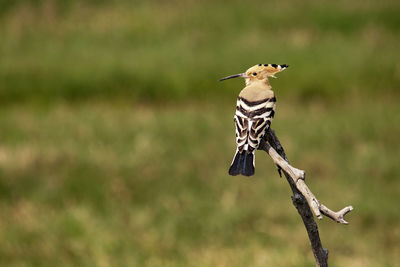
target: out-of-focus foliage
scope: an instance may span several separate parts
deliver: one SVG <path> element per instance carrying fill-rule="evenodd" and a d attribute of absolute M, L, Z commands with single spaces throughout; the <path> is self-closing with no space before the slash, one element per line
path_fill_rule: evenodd
<path fill-rule="evenodd" d="M 330 250 L 329 261 L 332 266 L 397 266 L 400 261 L 400 210 L 398 206 L 400 191 L 400 125 L 399 87 L 400 81 L 400 1 L 285 1 L 112 1 L 0 0 L 0 266 L 312 266 L 314 261 L 304 227 L 290 199 L 290 190 L 285 179 L 279 179 L 275 167 L 263 152 L 256 152 L 256 175 L 250 179 L 228 176 L 227 171 L 235 150 L 233 117 L 236 96 L 245 83 L 239 79 L 218 83 L 220 77 L 241 72 L 256 63 L 286 63 L 291 67 L 271 82 L 278 98 L 276 114 L 272 126 L 280 138 L 293 165 L 307 171 L 307 184 L 324 204 L 335 210 L 351 204 L 356 208 L 347 218 L 351 225 L 343 226 L 326 219 L 318 222 L 323 245 Z"/>
<path fill-rule="evenodd" d="M 285 63 L 291 65 L 284 78 L 275 82 L 282 90 L 281 94 L 308 99 L 315 96 L 325 98 L 339 97 L 348 91 L 363 94 L 399 94 L 395 85 L 400 84 L 400 72 L 398 46 L 400 39 L 400 10 L 398 1 L 281 1 L 254 1 L 247 3 L 240 1 L 108 1 L 47 1 L 3 1 L 0 22 L 0 98 L 2 102 L 14 102 L 19 100 L 36 99 L 50 101 L 57 99 L 75 100 L 95 97 L 108 98 L 182 99 L 215 96 L 226 97 L 239 83 L 216 84 L 219 77 L 240 72 L 257 63 Z"/>
<path fill-rule="evenodd" d="M 289 187 L 284 179 L 280 179 L 274 166 L 264 152 L 257 152 L 255 177 L 250 178 L 228 176 L 227 170 L 234 153 L 234 129 L 232 123 L 232 105 L 215 103 L 202 105 L 164 107 L 149 105 L 130 106 L 99 103 L 89 103 L 76 105 L 58 105 L 51 107 L 30 106 L 23 108 L 16 106 L 0 109 L 0 218 L 0 266 L 36 265 L 41 266 L 308 266 L 313 266 L 313 258 L 303 224 L 291 202 Z M 400 146 L 398 140 L 400 129 L 394 126 L 400 119 L 400 107 L 390 99 L 384 102 L 372 100 L 361 103 L 348 102 L 329 106 L 315 102 L 302 107 L 281 100 L 273 125 L 281 140 L 292 163 L 306 170 L 308 184 L 324 204 L 336 210 L 352 203 L 356 209 L 347 216 L 350 226 L 339 225 L 326 218 L 318 222 L 323 245 L 330 249 L 330 263 L 335 266 L 396 266 L 399 261 L 400 215 L 398 200 L 400 192 L 399 168 Z M 367 104 L 375 109 L 364 109 Z"/>

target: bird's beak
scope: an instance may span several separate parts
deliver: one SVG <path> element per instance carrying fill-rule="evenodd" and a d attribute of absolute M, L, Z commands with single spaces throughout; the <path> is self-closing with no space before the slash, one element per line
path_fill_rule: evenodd
<path fill-rule="evenodd" d="M 245 78 L 247 78 L 247 75 L 244 73 L 239 73 L 241 74 L 237 74 L 225 77 L 220 79 L 219 81 L 227 80 L 228 79 L 240 77 Z"/>

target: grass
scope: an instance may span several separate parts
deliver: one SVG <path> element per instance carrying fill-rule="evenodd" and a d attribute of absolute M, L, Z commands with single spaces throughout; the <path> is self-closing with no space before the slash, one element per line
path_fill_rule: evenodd
<path fill-rule="evenodd" d="M 302 223 L 291 204 L 289 187 L 285 180 L 279 179 L 274 167 L 264 153 L 257 152 L 257 172 L 255 178 L 228 177 L 227 169 L 234 151 L 232 116 L 232 105 L 198 102 L 191 105 L 165 106 L 153 105 L 111 105 L 103 102 L 76 105 L 62 104 L 47 106 L 8 107 L 0 109 L 1 140 L 0 161 L 1 220 L 0 225 L 0 259 L 2 265 L 11 266 L 31 265 L 94 266 L 311 266 L 313 259 Z M 307 170 L 309 186 L 324 203 L 334 209 L 339 209 L 348 204 L 355 205 L 355 211 L 349 215 L 350 226 L 341 226 L 327 219 L 319 222 L 323 244 L 331 250 L 330 261 L 333 266 L 396 266 L 400 249 L 397 241 L 400 237 L 399 219 L 400 215 L 396 202 L 400 186 L 397 177 L 400 172 L 397 162 L 400 149 L 397 141 L 400 131 L 396 124 L 399 120 L 399 107 L 395 101 L 376 99 L 363 101 L 357 104 L 346 101 L 339 105 L 324 105 L 313 103 L 303 106 L 281 100 L 274 126 L 294 165 Z M 365 109 L 366 105 L 375 109 Z"/>
<path fill-rule="evenodd" d="M 236 97 L 244 81 L 216 82 L 223 76 L 238 73 L 257 63 L 282 63 L 292 65 L 276 80 L 271 81 L 278 98 L 278 107 L 273 125 L 293 165 L 306 170 L 309 186 L 324 204 L 335 210 L 351 204 L 356 208 L 347 218 L 351 225 L 341 226 L 327 219 L 318 222 L 323 245 L 330 250 L 329 262 L 333 266 L 399 266 L 400 259 L 399 164 L 400 110 L 399 106 L 400 56 L 398 50 L 400 22 L 398 1 L 259 1 L 132 1 L 0 0 L 0 266 L 312 266 L 314 262 L 304 228 L 290 200 L 290 190 L 285 180 L 279 179 L 274 166 L 263 152 L 257 153 L 255 178 L 229 177 L 227 171 L 235 149 L 232 119 Z"/>
<path fill-rule="evenodd" d="M 96 5 L 91 1 L 72 2 L 49 1 L 13 1 L 0 17 L 0 33 L 2 40 L 0 47 L 0 101 L 5 104 L 29 100 L 48 102 L 58 99 L 70 101 L 97 98 L 108 99 L 112 97 L 154 100 L 179 100 L 218 97 L 224 99 L 232 86 L 225 84 L 217 89 L 215 82 L 221 77 L 243 71 L 256 63 L 289 63 L 293 68 L 280 83 L 291 90 L 283 94 L 296 98 L 309 99 L 313 97 L 329 99 L 350 92 L 374 94 L 399 94 L 396 86 L 400 81 L 398 44 L 400 26 L 398 1 L 355 1 L 350 4 L 344 1 L 308 1 L 300 3 L 289 1 L 255 1 L 245 6 L 242 1 L 233 1 L 228 4 L 223 1 L 193 1 L 175 2 L 149 1 L 133 3 L 129 1 L 111 2 L 104 1 Z"/>

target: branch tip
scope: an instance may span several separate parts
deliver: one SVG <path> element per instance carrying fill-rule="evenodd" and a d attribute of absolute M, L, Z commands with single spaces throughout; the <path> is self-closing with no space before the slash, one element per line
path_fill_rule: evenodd
<path fill-rule="evenodd" d="M 273 161 L 278 167 L 278 173 L 280 169 L 281 169 L 287 177 L 290 177 L 296 187 L 301 193 L 307 201 L 310 207 L 318 219 L 322 219 L 322 214 L 341 224 L 348 224 L 348 222 L 344 220 L 344 216 L 348 213 L 353 210 L 353 206 L 348 206 L 337 212 L 332 211 L 321 203 L 317 199 L 308 187 L 305 181 L 306 172 L 304 170 L 298 169 L 290 165 L 287 159 L 282 146 L 281 145 L 273 130 L 271 128 L 265 136 L 265 137 L 259 147 L 259 149 L 263 150 L 269 154 Z"/>

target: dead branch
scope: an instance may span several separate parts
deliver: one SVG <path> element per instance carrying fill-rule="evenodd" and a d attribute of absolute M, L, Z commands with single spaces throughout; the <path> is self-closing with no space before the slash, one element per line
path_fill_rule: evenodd
<path fill-rule="evenodd" d="M 288 174 L 295 184 L 297 188 L 302 194 L 306 199 L 311 208 L 318 219 L 322 219 L 321 213 L 339 223 L 344 224 L 348 224 L 348 222 L 344 220 L 344 215 L 353 210 L 353 206 L 348 206 L 337 212 L 332 211 L 327 207 L 321 203 L 317 199 L 308 187 L 305 182 L 305 171 L 296 168 L 290 165 L 287 160 L 280 156 L 277 152 L 271 145 L 266 142 L 263 142 L 262 147 L 258 148 L 267 152 L 270 156 L 275 164 L 277 165 Z M 273 130 L 271 130 L 270 134 L 274 134 Z"/>
<path fill-rule="evenodd" d="M 322 214 L 341 224 L 348 224 L 348 222 L 344 220 L 344 215 L 353 210 L 353 206 L 348 206 L 337 212 L 331 210 L 321 203 L 317 199 L 305 183 L 305 172 L 290 165 L 283 148 L 273 130 L 271 128 L 266 134 L 260 144 L 259 149 L 266 151 L 278 167 L 278 171 L 283 170 L 285 176 L 291 187 L 293 193 L 292 200 L 302 219 L 307 231 L 316 262 L 316 266 L 328 266 L 327 260 L 328 258 L 328 251 L 322 247 L 317 225 L 313 218 L 310 208 L 311 208 L 318 219 L 322 219 Z"/>

